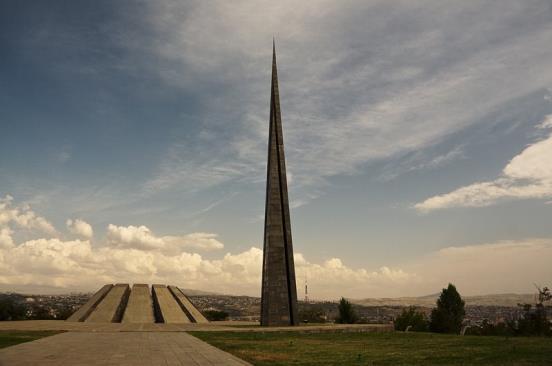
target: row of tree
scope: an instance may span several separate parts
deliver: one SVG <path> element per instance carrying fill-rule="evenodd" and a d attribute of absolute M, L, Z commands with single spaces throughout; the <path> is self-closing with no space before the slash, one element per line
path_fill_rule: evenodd
<path fill-rule="evenodd" d="M 395 329 L 403 331 L 407 329 L 415 331 L 430 331 L 441 333 L 457 333 L 460 331 L 465 314 L 465 304 L 454 285 L 450 284 L 447 288 L 443 290 L 437 302 L 437 306 L 432 311 L 429 321 L 425 314 L 417 311 L 415 307 L 410 307 L 404 310 L 400 316 L 395 320 Z M 335 323 L 344 323 L 351 324 L 357 322 L 358 317 L 351 303 L 344 298 L 341 298 L 338 308 L 339 314 Z"/>
<path fill-rule="evenodd" d="M 447 288 L 443 289 L 436 303 L 436 307 L 432 309 L 429 320 L 424 313 L 419 311 L 413 306 L 406 309 L 396 318 L 394 323 L 395 329 L 403 331 L 407 330 L 423 332 L 428 331 L 439 333 L 460 333 L 465 315 L 465 303 L 462 299 L 456 288 L 453 284 L 449 284 Z"/>
<path fill-rule="evenodd" d="M 461 332 L 465 315 L 465 304 L 454 285 L 450 284 L 442 291 L 435 307 L 432 311 L 429 320 L 424 313 L 417 311 L 416 307 L 410 307 L 404 310 L 395 320 L 394 324 L 396 330 L 426 331 L 441 333 L 453 333 L 457 334 Z M 493 324 L 485 320 L 481 325 L 465 327 L 465 334 L 480 335 L 495 335 L 552 336 L 552 323 L 548 320 L 546 303 L 552 300 L 552 295 L 548 287 L 538 288 L 538 299 L 536 305 L 524 304 L 518 305 L 522 310 L 520 315 L 497 324 Z"/>
<path fill-rule="evenodd" d="M 552 323 L 548 318 L 548 311 L 550 307 L 545 304 L 552 301 L 552 293 L 548 287 L 538 288 L 538 299 L 536 304 L 519 304 L 520 310 L 520 315 L 496 324 L 484 321 L 479 325 L 466 326 L 464 322 L 465 314 L 465 302 L 453 284 L 449 284 L 447 288 L 443 289 L 429 317 L 423 312 L 412 306 L 405 309 L 394 321 L 395 330 L 406 331 L 448 333 L 458 334 L 462 332 L 473 335 L 495 335 L 552 336 Z M 358 318 L 351 303 L 342 297 L 338 306 L 339 314 L 336 320 L 337 323 L 356 323 Z"/>

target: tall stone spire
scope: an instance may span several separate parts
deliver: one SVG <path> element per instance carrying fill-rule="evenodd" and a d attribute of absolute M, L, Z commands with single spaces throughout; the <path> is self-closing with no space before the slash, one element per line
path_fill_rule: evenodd
<path fill-rule="evenodd" d="M 265 326 L 278 325 L 298 325 L 296 284 L 287 187 L 287 182 L 278 85 L 275 45 L 273 40 L 273 54 L 270 111 L 270 125 L 268 147 L 267 180 L 266 193 L 264 240 L 261 312 L 261 325 Z"/>

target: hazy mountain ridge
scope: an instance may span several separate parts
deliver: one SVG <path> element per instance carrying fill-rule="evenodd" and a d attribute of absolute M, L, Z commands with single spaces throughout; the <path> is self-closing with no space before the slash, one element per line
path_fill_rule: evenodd
<path fill-rule="evenodd" d="M 477 306 L 516 306 L 520 303 L 535 303 L 536 295 L 534 294 L 517 294 L 510 293 L 506 294 L 495 294 L 485 295 L 463 296 L 466 305 Z M 417 297 L 382 298 L 349 299 L 350 301 L 356 304 L 367 306 L 420 306 L 433 307 L 435 304 L 439 294 L 433 294 Z"/>
<path fill-rule="evenodd" d="M 190 289 L 180 288 L 181 291 L 188 296 L 224 296 L 224 295 L 219 293 L 207 291 L 192 289 Z"/>

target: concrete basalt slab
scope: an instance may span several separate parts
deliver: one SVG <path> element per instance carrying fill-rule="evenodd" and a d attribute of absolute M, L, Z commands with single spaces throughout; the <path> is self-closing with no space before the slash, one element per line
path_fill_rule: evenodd
<path fill-rule="evenodd" d="M 104 298 L 85 321 L 88 322 L 120 322 L 130 294 L 130 288 L 128 284 L 118 284 L 113 287 L 110 290 Z"/>
<path fill-rule="evenodd" d="M 191 322 L 168 288 L 164 285 L 152 285 L 152 295 L 154 302 L 155 313 L 157 322 L 162 322 L 167 324 L 176 323 L 189 323 Z"/>
<path fill-rule="evenodd" d="M 122 320 L 123 323 L 153 323 L 155 322 L 152 299 L 149 287 L 147 284 L 134 284 L 127 303 Z"/>
<path fill-rule="evenodd" d="M 67 319 L 67 321 L 74 322 L 81 322 L 88 318 L 90 314 L 94 311 L 96 307 L 104 298 L 114 285 L 111 284 L 106 284 L 90 298 L 88 302 L 80 308 Z"/>
<path fill-rule="evenodd" d="M 179 304 L 183 309 L 192 322 L 197 323 L 207 323 L 209 322 L 203 315 L 191 302 L 188 298 L 178 287 L 174 286 L 169 286 L 169 289 Z"/>

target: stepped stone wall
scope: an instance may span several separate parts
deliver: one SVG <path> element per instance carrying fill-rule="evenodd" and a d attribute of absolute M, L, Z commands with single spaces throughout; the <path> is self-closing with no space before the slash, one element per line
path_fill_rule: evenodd
<path fill-rule="evenodd" d="M 155 285 L 151 287 L 146 284 L 134 284 L 131 289 L 128 284 L 106 284 L 91 297 L 89 301 L 80 308 L 66 320 L 73 322 L 122 323 L 204 323 L 209 322 L 177 286 Z"/>

